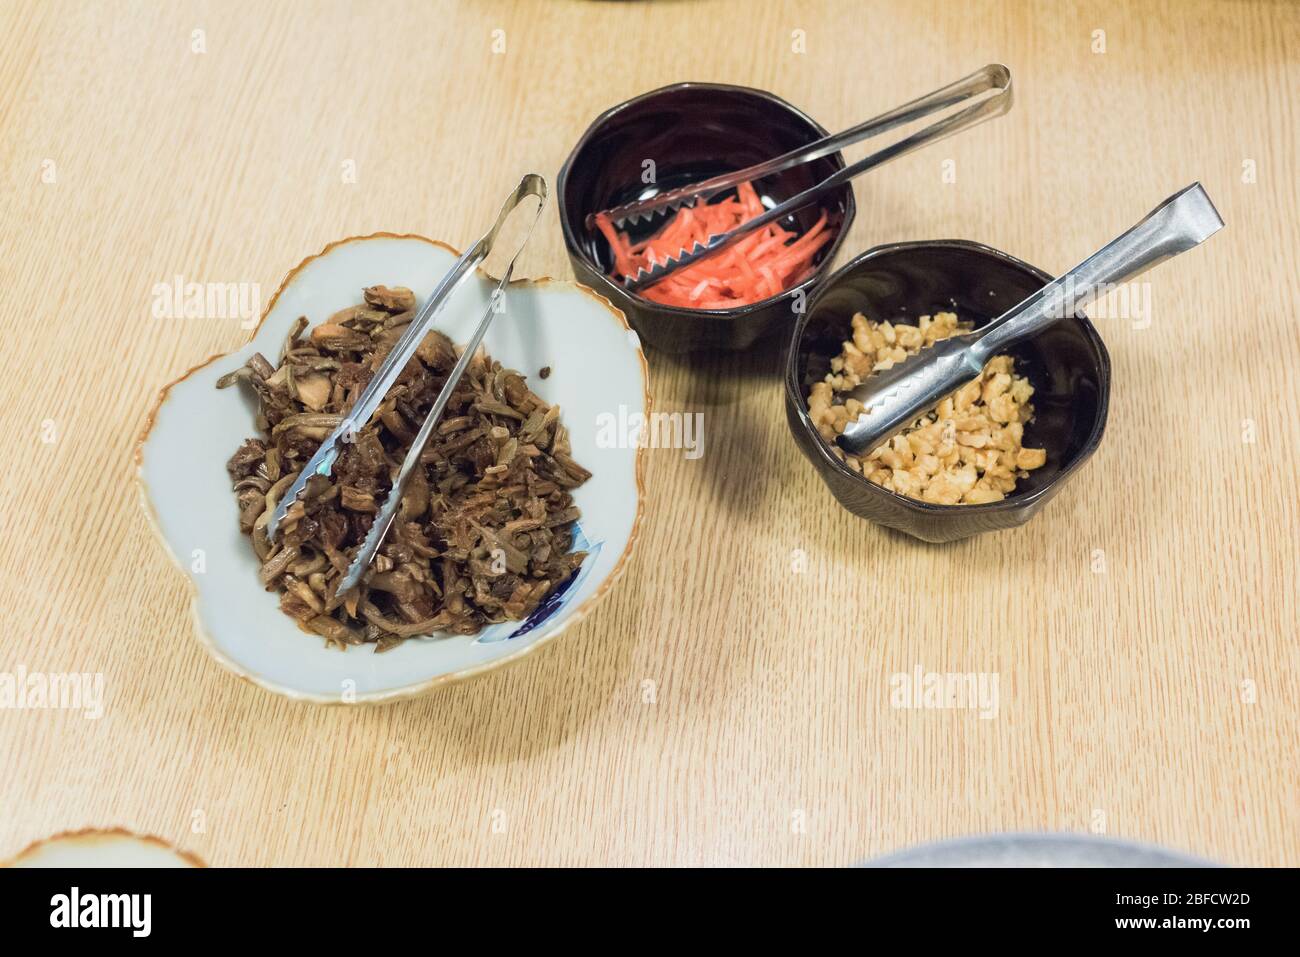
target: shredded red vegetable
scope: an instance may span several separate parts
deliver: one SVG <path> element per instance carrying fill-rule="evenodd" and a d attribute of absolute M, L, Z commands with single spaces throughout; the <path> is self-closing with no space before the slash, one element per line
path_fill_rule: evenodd
<path fill-rule="evenodd" d="M 832 236 L 824 209 L 816 223 L 801 236 L 772 223 L 750 234 L 724 250 L 673 273 L 639 292 L 645 298 L 668 305 L 699 309 L 724 309 L 756 302 L 774 296 L 804 280 L 812 272 L 814 255 Z M 765 210 L 751 183 L 742 183 L 735 194 L 717 202 L 681 209 L 657 234 L 636 244 L 603 213 L 595 219 L 613 254 L 615 278 L 626 278 L 676 255 L 682 249 L 729 230 L 761 214 Z"/>

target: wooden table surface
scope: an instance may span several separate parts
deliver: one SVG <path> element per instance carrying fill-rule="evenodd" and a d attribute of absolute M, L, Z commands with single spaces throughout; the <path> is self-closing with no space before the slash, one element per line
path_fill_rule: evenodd
<path fill-rule="evenodd" d="M 1141 839 L 1237 865 L 1300 864 L 1297 559 L 1300 451 L 1297 119 L 1300 8 L 1283 2 L 983 3 L 529 2 L 419 3 L 5 3 L 0 4 L 0 267 L 6 351 L 0 417 L 6 447 L 0 561 L 1 671 L 102 672 L 105 713 L 0 709 L 0 858 L 49 833 L 98 824 L 155 833 L 219 865 L 842 864 L 928 840 L 991 830 L 1070 830 Z M 704 455 L 649 451 L 645 528 L 623 579 L 589 618 L 535 658 L 422 699 L 378 709 L 323 709 L 289 703 L 227 675 L 192 639 L 185 584 L 149 531 L 134 488 L 133 444 L 159 387 L 199 361 L 247 341 L 238 319 L 153 319 L 152 287 L 173 280 L 259 283 L 266 299 L 289 269 L 336 238 L 380 230 L 421 233 L 464 246 L 522 171 L 554 173 L 595 113 L 639 92 L 687 78 L 768 88 L 839 129 L 994 60 L 1012 67 L 1018 103 L 1007 117 L 877 171 L 857 185 L 860 211 L 840 258 L 888 240 L 963 237 L 986 242 L 1054 272 L 1070 266 L 1187 182 L 1202 180 L 1229 226 L 1204 247 L 1151 273 L 1151 321 L 1099 320 L 1115 366 L 1109 428 L 1097 456 L 1029 526 L 944 547 L 924 546 L 842 512 L 789 438 L 776 376 L 783 346 L 687 358 L 648 354 L 656 409 L 704 414 Z M 996 674 L 998 714 L 893 707 L 890 676 L 915 670 Z M 524 274 L 571 277 L 553 207 L 525 257 Z"/>

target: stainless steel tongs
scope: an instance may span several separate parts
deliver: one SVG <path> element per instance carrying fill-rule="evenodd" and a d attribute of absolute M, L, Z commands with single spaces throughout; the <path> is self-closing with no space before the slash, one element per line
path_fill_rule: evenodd
<path fill-rule="evenodd" d="M 741 184 L 820 159 L 846 147 L 993 90 L 998 92 L 838 171 L 822 181 L 735 228 L 708 240 L 624 279 L 624 286 L 634 292 L 658 281 L 674 271 L 724 249 L 746 235 L 809 204 L 828 191 L 865 172 L 907 153 L 1007 112 L 1012 104 L 1011 76 L 1007 66 L 992 63 L 966 77 L 855 126 L 767 161 L 588 216 L 585 224 L 594 229 L 597 216 L 608 216 L 617 227 L 698 203 Z"/>
<path fill-rule="evenodd" d="M 946 396 L 980 375 L 989 359 L 1058 320 L 1072 316 L 1114 286 L 1204 242 L 1223 227 L 1223 221 L 1200 183 L 1194 183 L 1165 200 L 1141 221 L 1082 262 L 974 332 L 941 340 L 883 371 L 870 375 L 848 395 L 863 403 L 864 413 L 848 424 L 836 441 L 845 451 L 858 455 L 866 454 L 935 406 Z"/>
<path fill-rule="evenodd" d="M 329 476 L 343 447 L 354 440 L 357 431 L 366 425 L 432 326 L 432 321 L 455 292 L 492 251 L 502 227 L 514 209 L 530 196 L 538 198 L 537 210 L 494 291 L 484 315 L 445 382 L 403 462 L 367 536 L 334 593 L 340 597 L 358 583 L 383 540 L 399 506 L 406 481 L 418 463 L 424 447 L 499 308 L 500 298 L 512 275 L 517 258 L 530 237 L 549 193 L 544 178 L 528 173 L 505 202 L 493 227 L 456 261 L 420 309 L 338 427 L 323 442 L 276 505 L 267 526 L 267 537 L 273 539 L 289 508 L 298 500 L 312 476 Z"/>

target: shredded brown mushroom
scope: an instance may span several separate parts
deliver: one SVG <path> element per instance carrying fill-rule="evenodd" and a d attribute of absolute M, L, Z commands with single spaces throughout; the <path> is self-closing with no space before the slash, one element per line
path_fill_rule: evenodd
<path fill-rule="evenodd" d="M 479 353 L 470 363 L 407 486 L 395 522 L 358 588 L 336 596 L 337 584 L 363 540 L 399 466 L 459 354 L 443 333 L 430 331 L 374 415 L 340 454 L 330 478 L 314 477 L 287 514 L 274 543 L 264 531 L 273 508 L 311 456 L 343 418 L 414 316 L 415 298 L 409 289 L 374 286 L 364 290 L 364 303 L 340 311 L 303 338 L 308 319 L 299 317 L 287 339 L 277 368 L 256 353 L 244 367 L 218 380 L 219 389 L 243 381 L 260 400 L 255 423 L 262 437 L 247 439 L 227 463 L 238 505 L 240 530 L 251 535 L 264 587 L 281 591 L 281 609 L 332 646 L 374 643 L 381 652 L 409 637 L 442 631 L 469 636 L 490 623 L 524 619 L 580 566 L 586 553 L 572 551 L 572 523 L 580 516 L 571 495 L 591 474 L 574 461 L 557 406 L 549 406 L 527 388 L 524 377 Z"/>

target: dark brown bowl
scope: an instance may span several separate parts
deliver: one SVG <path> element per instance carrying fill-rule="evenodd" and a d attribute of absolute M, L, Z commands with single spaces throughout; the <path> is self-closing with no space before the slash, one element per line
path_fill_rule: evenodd
<path fill-rule="evenodd" d="M 828 211 L 835 238 L 819 251 L 813 275 L 781 294 L 749 305 L 725 310 L 693 310 L 662 305 L 642 298 L 609 278 L 611 262 L 604 239 L 584 226 L 587 215 L 640 198 L 644 162 L 654 160 L 657 188 L 666 190 L 751 165 L 828 135 L 825 129 L 776 95 L 745 87 L 690 82 L 671 85 L 631 99 L 600 114 L 583 135 L 558 174 L 558 200 L 565 243 L 578 280 L 603 295 L 623 311 L 644 342 L 664 351 L 678 353 L 702 349 L 745 349 L 767 334 L 787 331 L 794 319 L 793 296 L 808 297 L 829 267 L 856 213 L 851 184 L 846 184 L 780 223 L 801 233 L 815 223 L 823 207 Z M 778 203 L 812 186 L 845 165 L 841 153 L 837 153 L 764 179 L 756 185 L 760 196 Z M 658 229 L 665 220 L 659 217 L 646 230 Z"/>
<path fill-rule="evenodd" d="M 1001 501 L 987 504 L 944 506 L 914 500 L 875 485 L 840 461 L 812 424 L 805 399 L 812 383 L 823 378 L 849 333 L 852 315 L 859 310 L 871 318 L 914 321 L 922 315 L 950 309 L 977 327 L 993 319 L 1051 280 L 1048 274 L 998 250 L 971 241 L 950 240 L 902 243 L 872 248 L 827 278 L 794 329 L 788 354 L 785 381 L 787 418 L 793 437 L 841 504 L 854 514 L 929 542 L 946 542 L 989 531 L 1014 527 L 1030 520 L 1097 448 L 1106 424 L 1110 383 L 1110 359 L 1097 331 L 1086 317 L 1064 319 L 1011 349 L 1019 373 L 1028 377 L 1034 388 L 1034 417 L 1025 428 L 1024 445 L 1047 449 L 1047 463 L 1019 482 L 1014 492 Z"/>

